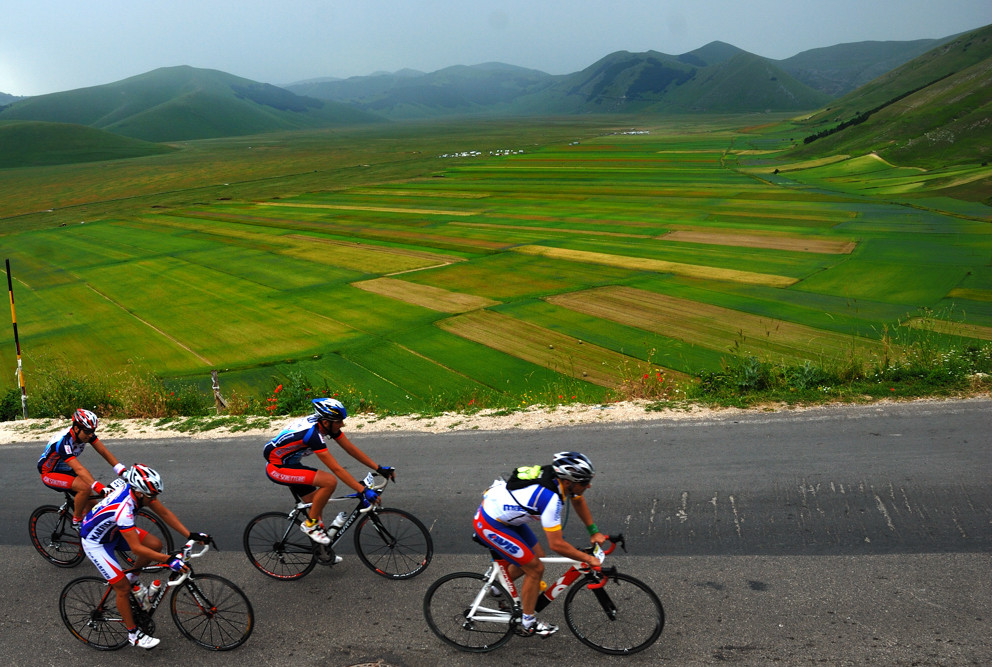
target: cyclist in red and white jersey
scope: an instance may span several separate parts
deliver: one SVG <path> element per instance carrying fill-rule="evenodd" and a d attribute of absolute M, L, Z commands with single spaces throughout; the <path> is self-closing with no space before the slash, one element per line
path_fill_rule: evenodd
<path fill-rule="evenodd" d="M 341 429 L 348 412 L 340 401 L 330 398 L 312 399 L 314 414 L 295 420 L 264 446 L 263 455 L 267 462 L 266 473 L 271 481 L 293 488 L 305 502 L 311 502 L 308 518 L 301 526 L 301 530 L 316 542 L 329 545 L 330 541 L 321 520 L 322 512 L 335 489 L 338 479 L 358 493 L 365 505 L 378 502 L 378 494 L 354 478 L 328 451 L 325 436 L 330 437 L 351 457 L 395 482 L 395 470 L 389 466 L 379 466 L 366 454 L 351 442 Z M 329 468 L 330 474 L 302 464 L 302 458 L 313 454 Z M 336 556 L 336 563 L 342 559 Z"/>
<path fill-rule="evenodd" d="M 208 534 L 189 531 L 176 515 L 157 498 L 164 488 L 160 475 L 154 470 L 142 464 L 135 464 L 110 486 L 111 492 L 86 515 L 80 530 L 83 550 L 115 591 L 117 607 L 128 630 L 130 644 L 150 650 L 161 641 L 137 629 L 128 595 L 137 583 L 136 594 L 140 599 L 147 592 L 134 573 L 125 573 L 117 561 L 115 552 L 119 549 L 129 549 L 135 556 L 135 567 L 142 567 L 153 562 L 165 563 L 174 571 L 182 571 L 185 567 L 180 557 L 162 552 L 163 545 L 160 539 L 135 525 L 134 515 L 138 507 L 147 506 L 181 535 L 187 535 L 189 539 L 205 542 L 211 540 Z"/>
<path fill-rule="evenodd" d="M 91 493 L 104 493 L 104 485 L 95 479 L 88 469 L 79 462 L 78 457 L 89 443 L 114 468 L 114 472 L 119 475 L 125 470 L 125 466 L 120 464 L 95 433 L 98 423 L 98 417 L 93 412 L 80 408 L 73 415 L 71 425 L 51 438 L 37 464 L 38 470 L 45 485 L 55 490 L 75 492 L 73 524 L 77 528 L 84 515 L 96 503 L 96 499 L 91 499 Z"/>
<path fill-rule="evenodd" d="M 524 574 L 520 590 L 523 618 L 517 633 L 526 636 L 549 636 L 559 630 L 556 626 L 537 620 L 535 610 L 544 568 L 540 559 L 546 554 L 528 523 L 540 523 L 548 540 L 549 549 L 561 555 L 584 563 L 596 569 L 602 565 L 597 558 L 576 548 L 563 539 L 561 517 L 564 500 L 568 498 L 574 511 L 587 528 L 592 544 L 602 544 L 608 538 L 598 530 L 583 495 L 588 488 L 595 473 L 589 458 L 578 452 L 568 451 L 555 454 L 552 465 L 516 468 L 508 481 L 496 480 L 487 490 L 473 520 L 474 531 L 482 542 L 511 562 L 508 573 L 513 580 Z"/>

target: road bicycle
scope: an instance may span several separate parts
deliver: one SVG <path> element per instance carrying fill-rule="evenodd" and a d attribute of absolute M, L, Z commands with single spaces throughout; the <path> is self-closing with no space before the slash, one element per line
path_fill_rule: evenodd
<path fill-rule="evenodd" d="M 29 532 L 33 546 L 49 562 L 59 567 L 69 568 L 78 565 L 85 558 L 78 529 L 72 526 L 74 507 L 74 492 L 63 490 L 64 500 L 61 506 L 43 505 L 33 511 L 29 520 Z M 147 509 L 141 508 L 135 512 L 135 525 L 159 538 L 163 545 L 162 552 L 170 552 L 174 549 L 172 536 L 164 521 Z M 121 562 L 129 566 L 135 563 L 130 550 L 120 550 L 116 553 Z"/>
<path fill-rule="evenodd" d="M 621 655 L 636 653 L 650 647 L 662 633 L 665 618 L 662 604 L 650 587 L 636 578 L 618 572 L 614 565 L 597 573 L 578 561 L 563 557 L 543 557 L 543 563 L 571 564 L 564 574 L 538 596 L 536 611 L 541 611 L 567 589 L 563 610 L 567 626 L 583 644 L 603 653 Z M 423 603 L 423 611 L 429 627 L 442 641 L 460 650 L 480 653 L 494 650 L 508 642 L 520 625 L 522 612 L 519 591 L 507 572 L 510 562 L 491 550 L 492 562 L 484 575 L 474 572 L 454 572 L 441 577 L 427 589 Z M 626 551 L 623 535 L 609 536 L 610 548 L 605 551 L 598 546 L 589 550 L 601 561 L 619 545 Z M 479 544 L 486 545 L 473 536 Z"/>
<path fill-rule="evenodd" d="M 281 580 L 296 580 L 308 574 L 317 564 L 333 567 L 336 561 L 334 548 L 351 526 L 356 524 L 354 534 L 354 548 L 360 560 L 375 573 L 390 579 L 409 579 L 426 570 L 433 556 L 433 543 L 429 531 L 420 520 L 404 510 L 384 507 L 374 504 L 365 508 L 357 493 L 330 499 L 329 504 L 354 499 L 358 501 L 339 529 L 328 527 L 331 544 L 323 545 L 313 541 L 299 528 L 307 516 L 311 503 L 304 502 L 296 491 L 291 488 L 296 503 L 290 512 L 267 512 L 254 517 L 244 529 L 243 546 L 251 564 L 266 575 Z M 381 494 L 388 482 L 384 476 L 380 484 L 374 485 L 375 473 L 369 472 L 364 479 L 365 486 Z"/>
<path fill-rule="evenodd" d="M 220 651 L 233 649 L 243 644 L 254 630 L 253 609 L 247 597 L 235 584 L 220 576 L 211 574 L 195 574 L 191 566 L 188 572 L 174 572 L 162 563 L 128 570 L 132 572 L 169 572 L 169 578 L 165 585 L 151 595 L 144 605 L 130 593 L 131 609 L 138 628 L 150 636 L 155 634 L 154 614 L 171 589 L 170 611 L 173 621 L 184 636 L 204 648 Z M 62 619 L 74 637 L 96 650 L 116 650 L 128 644 L 128 632 L 117 608 L 115 590 L 102 577 L 88 576 L 73 580 L 64 587 L 59 598 L 59 610 Z M 194 540 L 185 543 L 180 557 L 189 568 L 189 560 L 201 557 L 211 548 L 206 543 L 200 551 L 193 552 Z"/>

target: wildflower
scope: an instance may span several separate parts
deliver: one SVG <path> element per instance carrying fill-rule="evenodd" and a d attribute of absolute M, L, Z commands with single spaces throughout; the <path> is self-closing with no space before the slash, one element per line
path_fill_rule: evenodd
<path fill-rule="evenodd" d="M 283 386 L 282 384 L 279 384 L 276 388 L 274 392 L 274 393 L 278 393 L 282 390 Z"/>

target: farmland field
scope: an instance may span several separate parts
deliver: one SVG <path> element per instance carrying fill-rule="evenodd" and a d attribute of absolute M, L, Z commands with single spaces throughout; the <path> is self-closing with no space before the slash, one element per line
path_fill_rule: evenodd
<path fill-rule="evenodd" d="M 169 382 L 207 386 L 211 369 L 219 370 L 223 389 L 264 395 L 295 370 L 331 387 L 348 387 L 392 410 L 420 410 L 442 397 L 455 402 L 488 395 L 527 396 L 536 403 L 563 392 L 596 401 L 640 367 L 679 377 L 717 369 L 729 355 L 744 353 L 784 363 L 881 355 L 885 331 L 905 341 L 924 335 L 987 341 L 992 330 L 992 209 L 927 196 L 928 183 L 970 178 L 974 169 L 932 173 L 864 157 L 789 163 L 787 127 L 741 118 L 594 118 L 412 124 L 334 132 L 291 133 L 185 143 L 169 154 L 107 162 L 0 170 L 0 248 L 10 261 L 27 382 L 42 368 L 61 360 L 93 376 L 131 367 L 156 374 Z M 14 368 L 14 347 L 0 346 L 0 366 Z M 921 311 L 941 313 L 927 328 L 920 325 Z M 470 149 L 480 151 L 475 157 L 446 157 Z M 0 389 L 13 385 L 13 373 L 4 373 Z M 780 174 L 768 165 L 781 153 Z"/>

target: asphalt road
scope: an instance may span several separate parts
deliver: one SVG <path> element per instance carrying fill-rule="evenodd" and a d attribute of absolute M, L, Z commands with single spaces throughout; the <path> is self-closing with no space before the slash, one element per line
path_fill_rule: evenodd
<path fill-rule="evenodd" d="M 199 560 L 197 571 L 219 573 L 241 585 L 255 606 L 257 629 L 247 644 L 231 654 L 216 654 L 196 648 L 180 636 L 162 607 L 157 618 L 162 645 L 149 654 L 131 648 L 106 656 L 76 643 L 61 624 L 57 611 L 58 592 L 71 578 L 96 572 L 88 562 L 68 571 L 54 568 L 34 553 L 27 536 L 27 517 L 35 507 L 58 499 L 39 482 L 34 466 L 43 442 L 0 446 L 0 469 L 8 497 L 0 512 L 0 661 L 14 665 L 62 664 L 107 659 L 119 664 L 240 663 L 247 665 L 492 665 L 548 661 L 699 664 L 991 664 L 992 656 L 992 441 L 989 436 L 991 401 L 973 400 L 836 408 L 533 431 L 365 434 L 352 430 L 351 438 L 379 461 L 398 467 L 399 483 L 388 488 L 383 503 L 413 512 L 431 528 L 437 556 L 426 572 L 412 581 L 392 582 L 375 576 L 345 547 L 342 565 L 318 569 L 299 582 L 276 582 L 251 569 L 240 549 L 242 527 L 258 512 L 290 507 L 289 493 L 264 479 L 258 439 L 106 441 L 120 459 L 151 464 L 166 477 L 164 500 L 193 529 L 213 533 L 223 550 Z M 601 528 L 626 534 L 629 553 L 615 557 L 619 569 L 649 582 L 666 606 L 667 628 L 655 646 L 639 655 L 611 659 L 583 646 L 565 628 L 548 640 L 515 638 L 495 653 L 478 656 L 450 650 L 432 635 L 423 620 L 420 601 L 427 586 L 447 571 L 485 569 L 486 557 L 469 539 L 469 520 L 483 488 L 516 465 L 542 462 L 561 448 L 585 451 L 599 473 L 587 497 Z M 108 471 L 93 452 L 84 453 L 84 462 L 106 478 Z M 584 532 L 575 520 L 566 527 L 566 536 L 581 543 Z M 558 602 L 543 613 L 551 622 L 563 622 Z"/>

